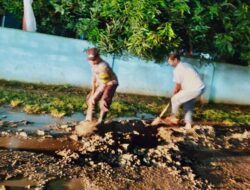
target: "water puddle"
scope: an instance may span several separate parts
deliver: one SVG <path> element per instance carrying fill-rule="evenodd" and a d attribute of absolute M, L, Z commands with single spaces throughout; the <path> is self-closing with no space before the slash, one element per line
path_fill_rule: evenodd
<path fill-rule="evenodd" d="M 63 118 L 55 118 L 47 114 L 33 115 L 27 114 L 23 112 L 20 112 L 14 111 L 10 109 L 1 107 L 0 110 L 0 119 L 3 121 L 22 121 L 24 120 L 29 122 L 30 124 L 28 125 L 18 126 L 19 129 L 23 129 L 27 131 L 31 131 L 44 128 L 48 125 L 53 124 L 63 124 L 67 122 L 80 121 L 84 119 L 84 117 L 82 113 L 75 113 L 70 116 L 67 116 Z"/>
<path fill-rule="evenodd" d="M 13 110 L 9 108 L 0 107 L 0 120 L 5 121 L 27 121 L 30 123 L 27 125 L 18 125 L 18 129 L 23 129 L 24 131 L 33 132 L 38 129 L 46 129 L 48 125 L 57 124 L 64 124 L 68 122 L 79 121 L 81 121 L 85 119 L 85 117 L 82 113 L 78 112 L 75 113 L 70 116 L 66 116 L 62 118 L 56 118 L 51 116 L 47 114 L 33 115 L 22 112 L 19 112 L 15 110 Z M 127 117 L 119 117 L 111 119 L 114 121 L 129 120 L 154 119 L 152 118 L 156 117 L 154 115 L 146 113 L 139 113 L 135 116 Z"/>
<path fill-rule="evenodd" d="M 115 121 L 128 120 L 151 120 L 155 118 L 156 116 L 152 114 L 148 113 L 139 113 L 137 114 L 135 115 L 137 116 L 133 116 L 125 117 L 127 116 L 123 117 L 118 117 L 111 119 Z"/>
<path fill-rule="evenodd" d="M 54 190 L 74 190 L 78 189 L 91 190 L 95 190 L 99 189 L 98 187 L 93 184 L 86 178 L 74 178 L 76 179 L 66 180 L 62 180 L 64 179 L 58 180 L 56 180 L 51 182 L 47 185 L 47 189 Z"/>
<path fill-rule="evenodd" d="M 38 185 L 37 183 L 28 179 L 18 179 L 16 180 L 9 180 L 1 182 L 0 183 L 0 190 L 20 190 L 29 189 L 34 186 Z"/>
<path fill-rule="evenodd" d="M 0 140 L 0 148 L 9 149 L 15 149 L 22 150 L 35 151 L 40 152 L 38 151 L 47 152 L 53 152 L 57 150 L 68 149 L 74 151 L 78 150 L 80 144 L 74 141 L 70 141 L 66 139 L 65 140 L 61 139 L 49 138 L 27 138 L 29 139 L 20 138 L 15 136 L 11 136 L 9 137 L 1 137 Z"/>
<path fill-rule="evenodd" d="M 46 186 L 46 189 L 53 190 L 76 190 L 80 189 L 89 190 L 95 190 L 99 189 L 86 178 L 76 178 L 74 179 L 60 179 L 49 182 Z M 0 182 L 0 190 L 21 190 L 32 189 L 39 185 L 37 182 L 24 178 L 22 179 L 17 179 Z"/>

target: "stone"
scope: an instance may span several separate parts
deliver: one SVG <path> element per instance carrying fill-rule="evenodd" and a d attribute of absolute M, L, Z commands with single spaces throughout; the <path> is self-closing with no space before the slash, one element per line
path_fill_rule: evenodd
<path fill-rule="evenodd" d="M 97 129 L 97 122 L 85 121 L 83 122 L 82 122 L 78 125 L 75 127 L 75 134 L 79 136 L 88 136 L 94 133 Z"/>
<path fill-rule="evenodd" d="M 133 133 L 135 135 L 139 135 L 139 132 L 138 132 L 134 130 Z"/>
<path fill-rule="evenodd" d="M 41 130 L 37 130 L 36 133 L 38 136 L 44 136 L 45 134 L 45 132 Z"/>
<path fill-rule="evenodd" d="M 70 139 L 74 141 L 78 141 L 78 136 L 74 134 L 72 135 L 70 135 L 69 138 Z"/>
<path fill-rule="evenodd" d="M 26 132 L 21 132 L 20 131 L 19 136 L 26 138 L 28 137 L 28 136 Z"/>
<path fill-rule="evenodd" d="M 68 125 L 64 124 L 66 125 L 62 125 L 58 128 L 64 129 L 68 128 Z"/>
<path fill-rule="evenodd" d="M 123 143 L 125 144 L 121 144 L 122 149 L 126 151 L 128 150 L 128 148 L 129 144 L 127 143 Z"/>

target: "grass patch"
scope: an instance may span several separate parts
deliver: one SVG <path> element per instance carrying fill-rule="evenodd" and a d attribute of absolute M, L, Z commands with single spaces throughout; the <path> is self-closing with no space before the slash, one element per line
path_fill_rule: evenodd
<path fill-rule="evenodd" d="M 250 125 L 250 106 L 229 105 L 224 104 L 209 104 L 202 107 L 196 107 L 195 110 L 194 115 L 194 119 L 199 120 L 208 121 L 221 122 L 228 125 L 234 125 L 238 124 L 239 125 L 243 125 L 245 124 Z"/>
<path fill-rule="evenodd" d="M 81 112 L 86 110 L 87 106 L 85 100 L 89 90 L 78 87 L 74 87 L 69 85 L 50 85 L 26 83 L 22 83 L 14 81 L 10 81 L 0 80 L 0 105 L 7 105 L 13 108 L 20 108 L 25 112 L 32 114 L 41 114 L 45 113 L 50 114 L 55 117 L 62 117 L 66 115 L 70 115 L 75 112 Z M 109 113 L 109 117 L 126 116 L 124 117 L 135 116 L 139 113 L 149 113 L 158 115 L 170 99 L 162 97 L 158 97 L 134 95 L 123 94 L 117 93 L 115 96 Z M 202 105 L 198 104 L 195 108 L 194 113 L 194 120 L 205 121 L 222 122 L 225 124 L 233 125 L 238 124 L 245 124 L 250 125 L 250 106 L 227 105 L 223 104 L 208 104 Z"/>

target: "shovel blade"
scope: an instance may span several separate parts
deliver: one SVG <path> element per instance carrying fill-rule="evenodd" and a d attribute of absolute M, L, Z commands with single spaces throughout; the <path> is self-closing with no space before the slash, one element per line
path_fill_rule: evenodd
<path fill-rule="evenodd" d="M 160 117 L 156 117 L 152 122 L 151 124 L 152 126 L 156 126 L 160 124 L 161 122 L 162 121 Z"/>

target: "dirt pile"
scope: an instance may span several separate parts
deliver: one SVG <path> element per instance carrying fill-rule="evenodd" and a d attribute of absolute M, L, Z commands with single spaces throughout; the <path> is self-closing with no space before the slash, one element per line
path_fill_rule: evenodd
<path fill-rule="evenodd" d="M 134 176 L 146 178 L 145 169 L 154 176 L 154 171 L 164 172 L 166 179 L 168 174 L 173 177 L 174 183 L 178 184 L 180 188 L 191 189 L 213 189 L 219 187 L 225 181 L 214 178 L 210 174 L 222 163 L 215 158 L 218 154 L 222 156 L 232 152 L 245 152 L 249 151 L 250 140 L 250 128 L 246 126 L 231 127 L 209 126 L 195 126 L 189 130 L 185 130 L 180 127 L 175 127 L 159 126 L 153 127 L 148 124 L 152 121 L 130 120 L 125 120 L 121 121 L 114 121 L 102 126 L 93 134 L 86 137 L 74 138 L 70 138 L 70 136 L 79 122 L 66 123 L 63 125 L 49 125 L 47 131 L 35 131 L 32 133 L 26 133 L 26 137 L 20 133 L 26 131 L 11 130 L 6 123 L 0 127 L 1 132 L 0 136 L 16 136 L 19 138 L 35 138 L 41 141 L 48 138 L 56 139 L 62 142 L 66 141 L 72 144 L 77 143 L 77 147 L 70 146 L 63 148 L 59 146 L 57 150 L 53 149 L 52 154 L 37 153 L 17 152 L 14 154 L 2 149 L 1 155 L 6 155 L 0 164 L 1 170 L 6 168 L 7 164 L 9 172 L 0 172 L 1 181 L 21 176 L 37 181 L 41 188 L 45 187 L 53 180 L 63 178 L 78 178 L 86 176 L 90 177 L 101 173 L 102 179 L 95 181 L 97 186 L 103 183 L 102 180 L 112 182 L 115 190 L 119 185 L 119 180 L 128 174 L 138 173 Z M 126 185 L 130 184 L 131 190 L 134 184 L 136 188 L 146 183 L 153 188 L 158 184 L 151 185 L 148 181 L 143 183 L 136 181 L 130 183 L 124 179 L 123 184 L 124 190 Z M 242 184 L 248 184 L 250 181 L 246 176 L 242 175 Z M 18 160 L 26 160 L 27 155 L 33 159 L 29 165 L 26 161 L 20 162 Z M 13 163 L 7 158 L 12 156 Z M 164 179 L 160 179 L 159 184 L 163 183 Z M 21 167 L 30 168 L 24 171 Z M 118 175 L 119 171 L 123 176 Z M 235 187 L 232 183 L 231 187 Z"/>

